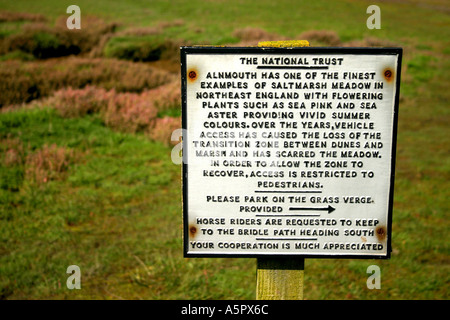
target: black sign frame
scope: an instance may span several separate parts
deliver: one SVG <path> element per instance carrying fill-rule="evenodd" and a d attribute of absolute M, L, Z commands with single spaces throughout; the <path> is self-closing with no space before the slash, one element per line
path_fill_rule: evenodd
<path fill-rule="evenodd" d="M 397 142 L 398 121 L 402 57 L 403 49 L 399 47 L 390 48 L 384 47 L 371 48 L 363 47 L 278 47 L 227 47 L 205 46 L 184 46 L 180 48 L 181 66 L 181 87 L 182 109 L 182 125 L 183 133 L 187 132 L 187 82 L 188 80 L 186 59 L 187 55 L 206 54 L 216 55 L 227 54 L 262 54 L 266 55 L 271 54 L 283 55 L 296 54 L 330 54 L 353 55 L 398 55 L 397 68 L 395 72 L 395 83 L 396 89 L 394 101 L 394 108 L 392 134 L 391 165 L 391 172 L 389 188 L 388 205 L 388 212 L 386 236 L 386 254 L 375 255 L 359 254 L 302 254 L 254 254 L 224 253 L 188 253 L 189 241 L 189 233 L 188 212 L 189 208 L 188 197 L 189 192 L 188 187 L 189 169 L 187 155 L 188 146 L 186 139 L 183 139 L 182 188 L 183 220 L 183 247 L 184 257 L 189 258 L 219 258 L 224 257 L 259 258 L 263 257 L 270 258 L 293 258 L 348 259 L 390 259 L 392 250 L 392 219 L 394 196 L 394 188 Z"/>

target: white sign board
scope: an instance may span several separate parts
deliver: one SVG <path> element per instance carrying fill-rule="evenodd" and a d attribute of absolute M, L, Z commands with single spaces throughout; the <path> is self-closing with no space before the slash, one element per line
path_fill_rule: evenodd
<path fill-rule="evenodd" d="M 183 127 L 183 180 L 184 256 L 265 256 L 298 255 L 306 257 L 338 257 L 389 258 L 391 249 L 390 240 L 400 68 L 402 50 L 397 48 L 242 48 L 182 47 L 181 51 L 182 67 Z"/>

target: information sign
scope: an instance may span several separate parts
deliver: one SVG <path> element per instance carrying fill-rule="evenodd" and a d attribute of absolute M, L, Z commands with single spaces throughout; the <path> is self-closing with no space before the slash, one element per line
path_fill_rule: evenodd
<path fill-rule="evenodd" d="M 398 48 L 267 48 L 181 47 L 183 117 L 183 191 L 184 247 L 185 256 L 274 256 L 295 255 L 307 257 L 330 257 L 389 258 L 391 249 L 391 229 L 400 71 L 402 50 Z"/>

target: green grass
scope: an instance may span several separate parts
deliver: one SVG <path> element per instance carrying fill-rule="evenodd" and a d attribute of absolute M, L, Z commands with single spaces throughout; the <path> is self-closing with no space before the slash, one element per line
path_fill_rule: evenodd
<path fill-rule="evenodd" d="M 382 26 L 381 30 L 369 30 L 366 26 L 366 21 L 369 15 L 365 13 L 368 6 L 367 1 L 357 1 L 353 0 L 335 1 L 332 6 L 326 0 L 310 1 L 296 1 L 282 0 L 274 2 L 267 0 L 257 1 L 211 1 L 206 4 L 198 0 L 187 1 L 179 0 L 170 1 L 154 0 L 150 3 L 142 0 L 135 0 L 130 2 L 101 0 L 94 2 L 86 0 L 79 0 L 76 4 L 80 7 L 82 15 L 91 14 L 108 19 L 121 22 L 125 25 L 142 26 L 156 25 L 162 21 L 171 21 L 182 19 L 186 26 L 172 29 L 175 33 L 168 30 L 168 35 L 183 39 L 214 44 L 224 37 L 229 37 L 234 29 L 246 26 L 258 27 L 290 37 L 294 37 L 307 30 L 314 29 L 326 29 L 335 30 L 344 40 L 362 38 L 367 35 L 394 40 L 409 38 L 415 38 L 431 41 L 448 42 L 449 36 L 449 16 L 440 7 L 448 7 L 445 1 L 435 1 L 435 5 L 425 5 L 418 1 L 411 1 L 407 3 L 380 3 Z M 43 0 L 35 3 L 24 0 L 13 1 L 0 1 L 0 9 L 41 13 L 53 19 L 66 15 L 65 10 L 72 3 L 68 1 L 60 1 L 56 5 L 54 0 Z"/>
<path fill-rule="evenodd" d="M 20 139 L 26 155 L 54 143 L 74 152 L 76 156 L 65 174 L 59 179 L 38 185 L 28 177 L 25 163 L 5 164 L 6 146 L 0 147 L 0 297 L 11 299 L 254 299 L 256 283 L 256 259 L 186 259 L 182 257 L 182 236 L 180 167 L 170 163 L 170 149 L 141 135 L 122 134 L 105 127 L 98 115 L 65 120 L 49 108 L 0 113 L 0 139 Z M 392 243 L 393 251 L 391 260 L 366 260 L 308 259 L 305 264 L 305 299 L 449 299 L 450 267 L 448 200 L 450 161 L 449 125 L 450 17 L 443 8 L 448 8 L 446 1 L 381 2 L 382 30 L 369 30 L 366 26 L 366 1 L 349 0 L 330 3 L 326 1 L 233 1 L 151 1 L 91 1 L 79 0 L 82 16 L 90 14 L 123 24 L 121 28 L 151 26 L 182 19 L 183 23 L 160 29 L 162 38 L 202 43 L 219 44 L 238 41 L 232 36 L 235 29 L 251 26 L 292 38 L 307 30 L 335 30 L 343 42 L 373 37 L 390 41 L 404 47 L 399 121 Z M 0 1 L 0 9 L 41 13 L 53 20 L 63 15 L 70 2 L 49 0 L 35 1 Z M 65 284 L 67 267 L 73 264 L 80 265 L 82 290 L 68 290 Z M 127 36 L 112 38 L 104 50 L 107 55 L 124 45 L 126 51 L 144 39 Z M 366 288 L 367 267 L 373 264 L 381 267 L 381 290 L 370 290 Z M 9 23 L 0 27 L 1 35 L 15 33 L 22 23 Z"/>
<path fill-rule="evenodd" d="M 76 151 L 79 155 L 77 162 L 72 165 L 68 177 L 60 181 L 50 181 L 39 186 L 34 185 L 27 179 L 22 164 L 12 168 L 20 172 L 18 181 L 9 180 L 1 190 L 0 222 L 0 292 L 3 298 L 15 299 L 56 298 L 166 298 L 236 298 L 235 293 L 240 291 L 239 298 L 251 298 L 253 289 L 247 290 L 245 285 L 253 276 L 247 260 L 223 260 L 214 272 L 209 267 L 215 260 L 186 260 L 182 258 L 181 227 L 181 196 L 179 167 L 170 162 L 170 149 L 159 144 L 150 142 L 143 136 L 129 135 L 111 131 L 95 118 L 63 119 L 50 109 L 39 110 L 34 110 L 0 114 L 0 136 L 19 139 L 29 146 L 29 153 L 47 143 L 56 143 Z M 74 263 L 82 269 L 82 291 L 69 291 L 66 287 L 66 268 Z M 230 277 L 236 279 L 235 285 L 221 290 Z M 0 171 L 4 178 L 11 168 L 3 166 Z"/>
<path fill-rule="evenodd" d="M 35 59 L 34 56 L 28 53 L 26 53 L 22 51 L 13 51 L 11 52 L 0 56 L 0 61 L 15 60 L 29 61 L 33 61 Z"/>
<path fill-rule="evenodd" d="M 5 38 L 14 34 L 20 33 L 21 28 L 23 27 L 24 23 L 23 21 L 13 21 L 11 22 L 4 22 L 0 23 L 0 39 Z"/>

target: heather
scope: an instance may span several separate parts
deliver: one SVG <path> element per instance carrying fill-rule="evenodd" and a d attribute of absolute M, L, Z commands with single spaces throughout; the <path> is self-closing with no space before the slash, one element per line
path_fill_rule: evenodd
<path fill-rule="evenodd" d="M 66 59 L 53 59 L 42 61 L 22 62 L 14 60 L 0 62 L 0 90 L 2 94 L 0 98 L 0 107 L 15 104 L 25 103 L 51 95 L 54 91 L 67 87 L 82 88 L 88 85 L 95 85 L 107 89 L 114 89 L 120 92 L 140 92 L 147 89 L 151 89 L 168 82 L 175 78 L 171 73 L 146 65 L 137 65 L 130 62 L 112 59 L 88 58 L 71 57 Z"/>
<path fill-rule="evenodd" d="M 165 114 L 170 112 L 179 114 L 181 109 L 181 100 L 179 86 L 179 81 L 174 81 L 150 90 L 146 90 L 140 93 L 126 92 L 117 92 L 113 89 L 108 91 L 103 88 L 88 86 L 82 89 L 65 88 L 55 92 L 53 96 L 42 102 L 42 104 L 54 107 L 62 117 L 78 117 L 98 113 L 104 124 L 116 130 L 130 133 L 145 132 L 149 133 L 154 130 L 160 130 L 160 125 L 155 129 L 156 124 L 161 122 L 156 118 L 160 118 Z M 151 134 L 155 137 L 161 137 L 157 140 L 166 140 L 162 134 Z M 170 132 L 165 131 L 166 136 L 170 136 Z"/>

